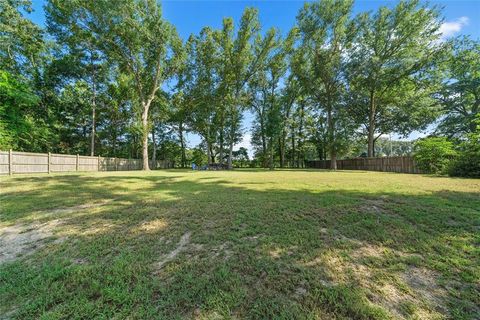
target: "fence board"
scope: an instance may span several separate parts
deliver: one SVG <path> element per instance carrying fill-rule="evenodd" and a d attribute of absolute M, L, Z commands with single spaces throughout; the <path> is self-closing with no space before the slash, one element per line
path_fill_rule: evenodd
<path fill-rule="evenodd" d="M 396 157 L 387 157 L 365 158 L 361 158 L 337 160 L 337 169 L 342 170 L 354 170 L 377 171 L 389 172 L 408 173 L 421 173 L 421 172 L 416 165 L 413 157 L 409 156 L 400 156 Z M 310 168 L 325 169 L 330 169 L 330 160 L 316 160 L 314 161 L 306 161 L 306 167 Z"/>
<path fill-rule="evenodd" d="M 3 174 L 8 174 L 9 172 L 9 154 L 8 152 L 0 151 L 0 175 Z"/>
<path fill-rule="evenodd" d="M 12 174 L 16 173 L 31 172 L 35 173 L 48 172 L 48 154 L 38 154 L 22 152 L 12 152 L 12 162 L 11 164 Z"/>
<path fill-rule="evenodd" d="M 10 152 L 0 151 L 0 175 L 5 174 L 38 173 L 61 172 L 88 171 L 119 171 L 138 170 L 142 169 L 143 161 L 139 159 L 133 159 L 102 157 L 82 156 L 62 154 L 49 154 L 25 152 L 12 151 L 10 156 Z M 154 169 L 159 168 L 173 168 L 172 164 L 164 160 L 158 160 L 155 164 L 150 160 L 150 167 Z"/>

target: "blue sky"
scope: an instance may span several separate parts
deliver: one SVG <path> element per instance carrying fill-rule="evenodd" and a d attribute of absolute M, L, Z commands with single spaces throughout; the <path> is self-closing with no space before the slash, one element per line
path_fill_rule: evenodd
<path fill-rule="evenodd" d="M 197 34 L 205 25 L 220 29 L 223 17 L 233 17 L 235 21 L 238 21 L 245 7 L 255 7 L 259 9 L 259 16 L 264 31 L 273 26 L 279 28 L 281 32 L 286 33 L 294 25 L 296 16 L 305 1 L 282 0 L 270 1 L 235 1 L 225 0 L 209 1 L 191 0 L 187 1 L 175 0 L 162 1 L 163 10 L 165 18 L 175 25 L 181 37 L 185 39 L 192 33 Z M 462 34 L 469 35 L 476 39 L 480 39 L 480 0 L 450 0 L 446 1 L 429 1 L 430 4 L 443 7 L 444 21 L 441 30 L 445 38 Z M 375 10 L 382 5 L 394 6 L 397 1 L 374 0 L 356 0 L 353 13 Z M 36 23 L 43 26 L 45 21 L 43 7 L 46 1 L 40 0 L 32 0 L 34 12 L 28 16 Z M 251 115 L 246 114 L 243 126 L 246 130 L 244 140 L 240 145 L 249 148 L 249 142 L 250 136 L 248 132 L 251 124 Z M 193 146 L 200 142 L 199 136 L 189 135 L 189 145 Z M 415 132 L 407 139 L 414 139 L 425 134 L 420 132 Z"/>

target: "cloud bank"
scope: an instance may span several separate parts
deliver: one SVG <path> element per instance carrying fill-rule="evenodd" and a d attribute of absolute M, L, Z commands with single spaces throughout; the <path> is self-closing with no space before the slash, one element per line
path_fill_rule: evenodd
<path fill-rule="evenodd" d="M 452 36 L 457 33 L 460 32 L 463 27 L 469 24 L 469 18 L 465 16 L 463 16 L 454 21 L 446 22 L 445 22 L 441 24 L 439 31 L 441 34 L 443 39 L 445 39 Z"/>

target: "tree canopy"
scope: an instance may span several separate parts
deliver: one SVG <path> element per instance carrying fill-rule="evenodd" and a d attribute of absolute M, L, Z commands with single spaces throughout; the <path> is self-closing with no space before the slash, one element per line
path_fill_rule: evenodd
<path fill-rule="evenodd" d="M 389 135 L 407 136 L 414 131 L 435 127 L 434 135 L 443 136 L 462 145 L 476 132 L 480 103 L 480 45 L 478 40 L 465 37 L 444 41 L 439 31 L 442 21 L 442 9 L 416 0 L 403 0 L 394 5 L 380 6 L 376 11 L 353 14 L 353 1 L 323 0 L 307 3 L 299 12 L 292 30 L 262 29 L 256 8 L 246 8 L 238 22 L 226 16 L 218 30 L 208 26 L 182 40 L 173 25 L 163 18 L 161 6 L 156 0 L 86 0 L 47 0 L 45 29 L 25 17 L 32 10 L 30 0 L 0 0 L 0 149 L 88 154 L 119 157 L 144 158 L 144 170 L 149 170 L 149 160 L 167 159 L 184 168 L 189 162 L 218 163 L 225 166 L 302 167 L 306 160 L 329 159 L 334 170 L 337 158 L 412 153 L 412 144 L 384 139 Z M 198 146 L 188 145 L 188 137 L 194 133 L 202 139 Z M 250 137 L 251 150 L 239 147 L 246 136 Z M 249 127 L 245 127 L 245 114 L 252 119 Z"/>

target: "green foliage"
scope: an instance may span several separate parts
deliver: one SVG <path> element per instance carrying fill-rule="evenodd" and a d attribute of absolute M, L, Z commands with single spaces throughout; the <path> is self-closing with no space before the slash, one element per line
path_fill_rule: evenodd
<path fill-rule="evenodd" d="M 208 159 L 206 153 L 200 148 L 194 148 L 190 150 L 189 151 L 188 159 L 192 162 L 190 163 L 194 163 L 198 166 L 206 165 L 208 163 Z"/>
<path fill-rule="evenodd" d="M 218 28 L 206 27 L 183 42 L 172 25 L 164 19 L 157 0 L 122 0 L 120 4 L 107 0 L 47 0 L 45 30 L 31 22 L 26 14 L 32 11 L 31 0 L 0 0 L 0 69 L 9 74 L 8 81 L 2 74 L 2 103 L 0 107 L 0 147 L 32 151 L 87 154 L 91 149 L 103 156 L 168 159 L 184 166 L 187 160 L 189 134 L 199 134 L 203 140 L 199 146 L 211 162 L 235 161 L 234 147 L 241 141 L 244 130 L 242 123 L 246 108 L 252 110 L 255 116 L 250 135 L 256 158 L 250 164 L 266 167 L 300 167 L 306 158 L 323 159 L 359 155 L 365 152 L 381 155 L 410 153 L 408 145 L 391 145 L 380 138 L 388 134 L 407 135 L 413 130 L 422 130 L 436 118 L 440 124 L 436 133 L 464 141 L 475 129 L 474 120 L 479 110 L 479 41 L 463 37 L 449 42 L 439 41 L 440 9 L 417 0 L 400 1 L 394 5 L 380 6 L 376 11 L 353 14 L 353 1 L 321 0 L 307 3 L 298 13 L 296 26 L 289 30 L 262 30 L 257 8 L 246 8 L 238 22 L 227 16 Z M 473 149 L 465 144 L 459 151 Z M 154 153 L 149 148 L 160 146 Z"/>
<path fill-rule="evenodd" d="M 49 129 L 43 121 L 35 118 L 35 110 L 38 106 L 39 99 L 27 84 L 14 78 L 10 73 L 0 70 L 0 150 L 14 149 L 21 151 L 41 151 L 52 142 L 51 134 Z"/>
<path fill-rule="evenodd" d="M 453 160 L 450 166 L 449 171 L 449 175 L 454 176 L 470 177 L 475 178 L 480 178 L 480 116 L 477 116 L 477 127 L 476 132 L 472 133 L 468 135 L 466 140 L 460 144 L 458 156 Z"/>
<path fill-rule="evenodd" d="M 224 18 L 222 28 L 218 31 L 208 27 L 203 28 L 198 36 L 191 36 L 187 42 L 187 50 L 191 58 L 187 60 L 186 68 L 185 83 L 187 97 L 186 101 L 189 105 L 191 129 L 203 137 L 210 158 L 215 148 L 219 150 L 219 161 L 223 162 L 225 151 L 228 150 L 228 165 L 231 166 L 233 158 L 233 146 L 241 140 L 241 122 L 246 104 L 246 87 L 249 80 L 253 78 L 264 63 L 274 43 L 275 32 L 271 30 L 264 37 L 260 37 L 260 27 L 258 19 L 258 10 L 251 8 L 246 8 L 243 13 L 237 29 L 232 18 Z"/>
<path fill-rule="evenodd" d="M 248 103 L 256 118 L 254 125 L 254 131 L 257 131 L 253 136 L 258 147 L 262 163 L 265 168 L 268 162 L 272 170 L 275 150 L 277 146 L 284 151 L 285 145 L 286 128 L 291 115 L 297 92 L 292 84 L 297 82 L 290 77 L 285 88 L 281 89 L 281 80 L 284 79 L 288 69 L 288 65 L 297 35 L 297 30 L 293 29 L 285 39 L 278 35 L 276 30 L 272 29 L 265 36 L 265 41 L 270 38 L 274 39 L 271 45 L 267 49 L 265 58 L 255 74 L 251 78 L 249 82 L 248 99 Z M 280 157 L 284 156 L 280 150 Z"/>
<path fill-rule="evenodd" d="M 43 30 L 37 25 L 27 18 L 23 16 L 22 12 L 32 12 L 31 0 L 0 0 L 0 69 L 12 72 L 17 72 L 23 74 L 32 74 L 38 64 L 40 56 L 43 52 L 44 48 Z"/>
<path fill-rule="evenodd" d="M 154 0 L 133 0 L 123 1 L 121 5 L 108 0 L 86 1 L 81 4 L 71 0 L 67 1 L 50 0 L 47 9 L 50 16 L 56 22 L 49 28 L 56 31 L 60 38 L 68 42 L 86 43 L 94 51 L 101 52 L 113 66 L 117 67 L 119 71 L 129 76 L 134 88 L 134 99 L 141 111 L 137 115 L 142 131 L 142 146 L 143 168 L 148 170 L 148 135 L 150 131 L 151 123 L 149 117 L 150 106 L 157 96 L 157 92 L 164 82 L 175 74 L 180 68 L 183 61 L 183 46 L 174 27 L 163 19 L 160 5 Z"/>
<path fill-rule="evenodd" d="M 368 140 L 368 156 L 374 156 L 374 143 L 378 135 L 394 132 L 406 135 L 412 131 L 423 129 L 437 117 L 433 96 L 438 89 L 438 84 L 432 74 L 439 62 L 439 55 L 448 48 L 439 42 L 438 30 L 440 23 L 438 8 L 429 6 L 417 0 L 400 1 L 394 8 L 383 6 L 373 13 L 361 13 L 357 18 L 356 23 L 359 31 L 354 40 L 356 44 L 351 51 L 347 69 L 351 93 L 349 98 L 350 114 L 364 130 Z"/>
<path fill-rule="evenodd" d="M 243 167 L 249 164 L 250 159 L 249 158 L 248 151 L 245 147 L 241 147 L 237 150 L 233 151 L 233 159 L 235 167 Z"/>
<path fill-rule="evenodd" d="M 480 112 L 480 42 L 467 38 L 461 38 L 453 42 L 453 51 L 442 68 L 438 71 L 445 73 L 441 75 L 444 83 L 440 91 L 439 99 L 442 106 L 443 116 L 437 130 L 438 133 L 457 138 L 475 132 L 477 126 L 476 121 Z"/>
<path fill-rule="evenodd" d="M 352 47 L 354 36 L 357 30 L 351 17 L 353 1 L 332 0 L 306 3 L 297 16 L 297 20 L 301 41 L 300 49 L 296 53 L 292 66 L 294 73 L 300 80 L 305 92 L 314 103 L 314 107 L 326 118 L 326 136 L 325 140 L 331 159 L 336 159 L 337 153 L 341 152 L 344 146 L 342 137 L 349 126 L 345 126 L 344 97 L 346 86 L 345 79 L 345 65 L 348 49 Z M 336 169 L 336 162 L 332 161 L 332 169 Z"/>
<path fill-rule="evenodd" d="M 414 154 L 415 160 L 420 169 L 428 173 L 440 174 L 445 173 L 451 160 L 456 154 L 453 143 L 444 137 L 428 137 L 417 141 L 414 148 Z"/>

